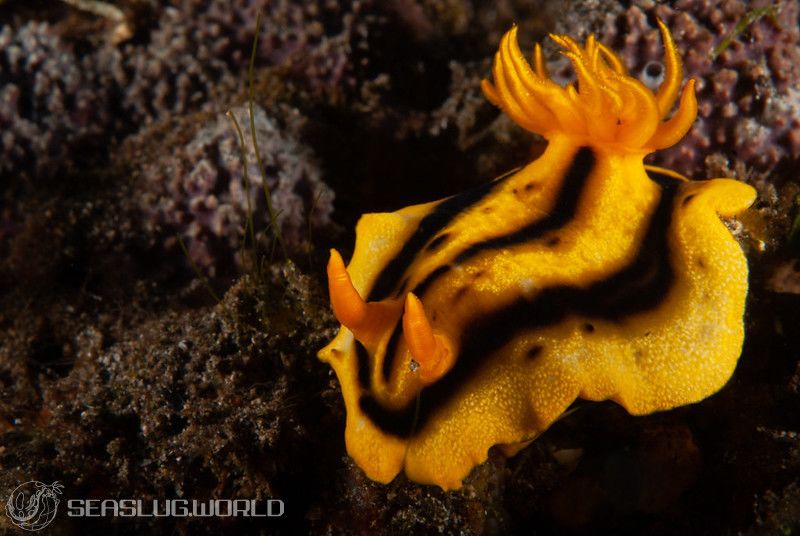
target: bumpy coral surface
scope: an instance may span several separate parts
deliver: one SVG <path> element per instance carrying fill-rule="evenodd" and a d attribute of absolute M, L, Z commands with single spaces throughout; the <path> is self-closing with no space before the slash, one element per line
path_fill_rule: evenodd
<path fill-rule="evenodd" d="M 704 159 L 709 153 L 723 152 L 763 171 L 796 162 L 800 155 L 800 30 L 798 23 L 800 3 L 790 0 L 775 5 L 776 21 L 766 15 L 749 25 L 716 58 L 712 54 L 750 10 L 770 6 L 770 2 L 680 0 L 673 5 L 659 4 L 649 7 L 632 6 L 620 16 L 607 18 L 604 40 L 620 51 L 634 72 L 639 72 L 644 81 L 658 78 L 662 68 L 658 62 L 658 32 L 653 20 L 657 15 L 671 27 L 684 60 L 687 76 L 697 78 L 699 117 L 686 139 L 661 155 L 657 162 L 686 173 L 702 176 Z"/>
<path fill-rule="evenodd" d="M 104 128 L 109 125 L 108 92 L 97 86 L 97 76 L 92 67 L 75 54 L 74 48 L 63 42 L 47 23 L 31 21 L 16 28 L 6 25 L 0 27 L 0 175 L 14 176 L 23 173 L 39 177 L 51 176 L 61 167 L 69 167 L 74 159 L 71 153 L 83 144 L 97 143 Z"/>
<path fill-rule="evenodd" d="M 249 127 L 249 113 L 246 105 L 231 110 L 241 130 L 245 146 L 244 155 L 233 120 L 225 114 L 218 114 L 201 124 L 190 141 L 183 147 L 168 147 L 166 154 L 147 155 L 140 160 L 141 190 L 137 193 L 151 236 L 164 236 L 168 247 L 176 248 L 175 234 L 181 236 L 193 261 L 202 268 L 212 272 L 218 264 L 224 265 L 240 249 L 247 218 L 251 217 L 259 235 L 272 224 L 266 203 L 263 183 Z M 321 181 L 321 174 L 314 152 L 257 105 L 254 111 L 256 137 L 278 226 L 290 250 L 296 253 L 310 247 L 311 233 L 330 222 L 334 193 Z M 265 252 L 272 245 L 262 236 L 261 246 Z M 296 116 L 296 110 L 285 113 Z"/>
<path fill-rule="evenodd" d="M 148 17 L 140 13 L 141 21 L 129 12 L 130 24 L 143 26 L 127 41 L 118 44 L 114 40 L 75 35 L 66 24 L 14 19 L 0 26 L 0 126 L 3 130 L 0 146 L 0 172 L 12 176 L 23 173 L 40 181 L 94 159 L 106 158 L 106 146 L 149 123 L 196 110 L 217 111 L 225 109 L 219 98 L 242 86 L 259 10 L 264 14 L 257 66 L 284 65 L 303 85 L 327 94 L 340 93 L 342 85 L 352 88 L 351 42 L 365 32 L 358 18 L 359 2 L 309 4 L 287 1 L 246 0 L 226 1 L 181 0 L 154 12 L 155 24 L 144 29 Z"/>

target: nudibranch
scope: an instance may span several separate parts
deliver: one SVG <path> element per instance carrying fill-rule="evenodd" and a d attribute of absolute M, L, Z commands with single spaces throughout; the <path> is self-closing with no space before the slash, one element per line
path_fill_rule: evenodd
<path fill-rule="evenodd" d="M 665 51 L 665 80 L 655 93 L 629 74 L 618 56 L 590 35 L 583 47 L 567 36 L 551 35 L 574 66 L 577 82 L 563 87 L 549 79 L 541 48 L 536 45 L 531 66 L 520 51 L 514 27 L 503 37 L 493 65 L 492 80 L 481 83 L 484 95 L 522 127 L 544 137 L 549 144 L 539 159 L 468 192 L 389 213 L 365 214 L 357 224 L 355 250 L 348 267 L 333 249 L 327 269 L 330 299 L 342 329 L 318 356 L 333 367 L 340 383 L 347 412 L 345 437 L 348 453 L 373 481 L 390 482 L 403 468 L 410 480 L 456 489 L 473 467 L 485 461 L 492 445 L 511 456 L 550 426 L 577 399 L 616 401 L 636 416 L 699 401 L 720 389 L 731 376 L 741 352 L 748 271 L 744 253 L 720 217 L 730 217 L 748 208 L 755 199 L 754 188 L 730 178 L 693 181 L 669 170 L 643 165 L 645 155 L 678 142 L 687 131 L 698 112 L 692 79 L 682 87 L 682 63 L 667 27 L 659 20 Z"/>

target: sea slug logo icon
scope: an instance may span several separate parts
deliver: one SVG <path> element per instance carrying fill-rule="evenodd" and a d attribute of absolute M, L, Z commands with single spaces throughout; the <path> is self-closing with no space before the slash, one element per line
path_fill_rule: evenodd
<path fill-rule="evenodd" d="M 6 504 L 6 513 L 15 525 L 25 530 L 34 531 L 44 528 L 52 522 L 56 515 L 59 502 L 58 496 L 62 493 L 63 485 L 57 481 L 49 485 L 36 481 L 28 481 L 18 486 L 11 494 Z"/>

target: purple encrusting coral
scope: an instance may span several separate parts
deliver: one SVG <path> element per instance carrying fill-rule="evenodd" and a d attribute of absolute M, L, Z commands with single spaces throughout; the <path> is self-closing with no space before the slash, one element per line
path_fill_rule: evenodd
<path fill-rule="evenodd" d="M 72 163 L 71 151 L 101 136 L 110 119 L 105 92 L 97 87 L 97 77 L 90 62 L 85 62 L 76 56 L 71 46 L 61 40 L 46 22 L 28 22 L 16 30 L 7 25 L 0 27 L 0 174 L 29 173 L 38 176 L 49 176 Z"/>
<path fill-rule="evenodd" d="M 116 44 L 101 33 L 78 35 L 68 22 L 27 21 L 11 15 L 0 26 L 0 186 L 9 201 L 0 233 L 0 254 L 22 227 L 17 216 L 29 210 L 21 204 L 26 191 L 49 195 L 45 184 L 65 186 L 64 192 L 86 183 L 84 171 L 103 169 L 109 160 L 114 169 L 134 169 L 135 202 L 143 209 L 140 231 L 145 244 L 175 247 L 175 233 L 183 237 L 194 260 L 211 274 L 217 262 L 228 267 L 241 247 L 241 234 L 247 211 L 238 144 L 225 111 L 240 100 L 247 83 L 247 67 L 259 10 L 263 16 L 256 59 L 257 75 L 275 69 L 284 83 L 292 83 L 324 100 L 333 101 L 355 86 L 352 61 L 353 44 L 367 38 L 359 2 L 315 3 L 257 0 L 179 0 L 138 20 L 128 12 L 131 26 L 141 25 L 130 40 Z M 322 181 L 320 169 L 299 131 L 302 116 L 296 111 L 284 124 L 272 120 L 280 105 L 258 93 L 255 102 L 269 101 L 267 112 L 256 106 L 256 125 L 280 226 L 290 252 L 307 251 L 310 233 L 330 223 L 333 193 Z M 268 218 L 251 145 L 248 141 L 252 209 L 257 229 L 264 229 Z M 119 151 L 119 147 L 142 147 L 151 133 L 189 128 L 156 151 Z M 216 118 L 206 125 L 183 119 L 190 115 Z M 246 117 L 236 113 L 247 140 L 250 136 Z"/>
<path fill-rule="evenodd" d="M 646 8 L 632 6 L 621 15 L 608 17 L 603 35 L 604 41 L 620 53 L 633 72 L 642 71 L 645 81 L 648 76 L 646 67 L 661 59 L 662 47 L 654 16 L 660 17 L 669 26 L 684 61 L 685 75 L 697 79 L 698 118 L 688 135 L 674 147 L 659 153 L 655 162 L 694 176 L 702 176 L 705 157 L 714 151 L 728 154 L 761 171 L 768 171 L 783 163 L 795 162 L 800 156 L 800 29 L 797 24 L 800 5 L 797 0 L 788 0 L 775 6 L 777 22 L 766 15 L 750 25 L 714 60 L 712 52 L 750 10 L 771 5 L 767 2 L 680 0 L 671 7 L 665 4 L 653 4 Z"/>
<path fill-rule="evenodd" d="M 295 2 L 287 0 L 183 0 L 161 10 L 158 25 L 149 33 L 147 45 L 126 44 L 117 49 L 104 48 L 98 54 L 98 64 L 101 70 L 114 73 L 116 83 L 124 90 L 125 108 L 138 123 L 164 118 L 196 109 L 219 111 L 221 106 L 213 101 L 234 86 L 242 87 L 259 11 L 262 15 L 256 66 L 285 66 L 289 73 L 313 86 L 337 87 L 344 83 L 350 68 L 351 41 L 356 30 L 356 17 L 362 3 L 356 1 L 332 2 Z"/>
<path fill-rule="evenodd" d="M 252 215 L 256 230 L 268 228 L 270 220 L 249 126 L 249 114 L 246 105 L 232 109 L 244 137 L 247 172 L 245 176 L 239 139 L 232 118 L 220 113 L 200 126 L 191 140 L 183 147 L 173 147 L 156 159 L 142 159 L 140 173 L 143 178 L 137 194 L 150 237 L 164 237 L 166 248 L 176 247 L 174 234 L 181 236 L 193 261 L 212 275 L 218 263 L 232 261 L 230 257 L 239 250 L 248 213 Z M 283 128 L 275 118 L 269 117 L 262 108 L 254 106 L 254 120 L 257 140 L 278 225 L 289 250 L 296 253 L 310 247 L 310 231 L 330 224 L 334 193 L 321 179 L 321 172 L 311 149 L 301 143 L 294 134 L 302 125 L 302 117 L 294 110 L 284 111 L 292 125 Z"/>
<path fill-rule="evenodd" d="M 194 111 L 218 112 L 227 108 L 226 97 L 242 88 L 258 10 L 263 13 L 257 67 L 286 66 L 287 74 L 312 90 L 333 94 L 354 86 L 351 57 L 354 43 L 367 35 L 357 19 L 361 1 L 312 3 L 258 0 L 181 0 L 159 10 L 156 23 L 127 42 L 116 44 L 110 39 L 71 35 L 67 24 L 16 20 L 0 25 L 0 174 L 31 177 L 34 182 L 66 174 L 108 157 L 108 146 L 139 130 L 144 125 Z"/>

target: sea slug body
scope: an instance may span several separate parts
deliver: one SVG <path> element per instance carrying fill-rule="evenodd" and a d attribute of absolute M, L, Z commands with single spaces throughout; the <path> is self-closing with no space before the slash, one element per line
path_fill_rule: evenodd
<path fill-rule="evenodd" d="M 484 461 L 493 445 L 512 455 L 549 427 L 577 398 L 616 401 L 633 414 L 645 414 L 703 400 L 721 388 L 731 376 L 741 352 L 748 266 L 740 247 L 719 217 L 730 217 L 750 207 L 756 195 L 752 187 L 728 178 L 693 182 L 669 170 L 643 165 L 645 155 L 678 142 L 691 125 L 697 113 L 693 79 L 682 87 L 682 63 L 666 26 L 659 21 L 665 48 L 665 79 L 655 93 L 627 74 L 625 67 L 613 52 L 590 36 L 582 47 L 567 36 L 551 36 L 573 63 L 578 84 L 562 87 L 550 81 L 539 45 L 530 66 L 519 49 L 514 27 L 503 38 L 493 66 L 493 82 L 483 80 L 483 94 L 521 126 L 548 139 L 544 155 L 525 166 L 473 190 L 438 201 L 380 214 L 365 214 L 357 224 L 355 251 L 348 267 L 334 249 L 328 265 L 330 299 L 342 329 L 319 354 L 337 373 L 347 410 L 346 441 L 348 453 L 371 479 L 388 483 L 403 469 L 411 480 L 456 489 L 474 466 Z"/>

